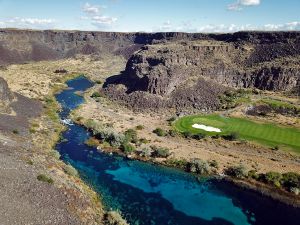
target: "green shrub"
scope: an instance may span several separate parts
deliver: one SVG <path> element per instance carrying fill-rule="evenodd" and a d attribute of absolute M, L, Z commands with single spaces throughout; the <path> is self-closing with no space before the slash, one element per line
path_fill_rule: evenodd
<path fill-rule="evenodd" d="M 71 165 L 69 164 L 65 164 L 63 168 L 65 173 L 71 176 L 77 176 L 79 175 L 77 170 Z"/>
<path fill-rule="evenodd" d="M 219 168 L 219 165 L 217 161 L 215 160 L 211 160 L 209 163 L 210 166 L 217 169 Z"/>
<path fill-rule="evenodd" d="M 106 127 L 102 127 L 100 131 L 100 129 L 96 130 L 98 131 L 94 130 L 94 135 L 96 138 L 105 142 L 107 142 L 113 147 L 119 147 L 122 143 L 126 142 L 126 138 L 123 134 L 119 134 L 115 132 L 112 128 Z"/>
<path fill-rule="evenodd" d="M 171 137 L 175 137 L 179 134 L 178 133 L 177 131 L 172 129 L 173 130 L 169 130 L 168 133 Z"/>
<path fill-rule="evenodd" d="M 210 173 L 211 171 L 210 167 L 208 163 L 208 162 L 205 161 L 200 159 L 194 159 L 189 163 L 188 167 L 190 172 L 195 172 L 202 175 L 206 175 Z"/>
<path fill-rule="evenodd" d="M 129 129 L 124 132 L 125 138 L 127 142 L 137 143 L 138 141 L 137 131 L 133 129 Z"/>
<path fill-rule="evenodd" d="M 243 178 L 247 176 L 248 175 L 246 169 L 243 165 L 238 165 L 240 166 L 235 166 L 227 168 L 225 171 L 226 174 L 233 177 L 238 178 Z"/>
<path fill-rule="evenodd" d="M 139 138 L 139 141 L 141 144 L 145 144 L 149 143 L 149 140 L 145 139 L 146 138 L 141 138 L 140 140 Z"/>
<path fill-rule="evenodd" d="M 142 125 L 138 125 L 137 127 L 136 125 L 136 130 L 143 130 L 144 128 L 144 126 Z"/>
<path fill-rule="evenodd" d="M 148 147 L 145 147 L 141 149 L 140 152 L 140 156 L 147 157 L 151 157 L 152 153 L 152 149 Z"/>
<path fill-rule="evenodd" d="M 235 132 L 233 132 L 227 135 L 223 135 L 223 138 L 227 140 L 232 141 L 238 140 L 240 136 L 239 133 Z"/>
<path fill-rule="evenodd" d="M 280 187 L 281 186 L 281 182 L 282 176 L 280 173 L 276 172 L 269 172 L 265 174 L 264 177 L 265 182 L 268 182 L 266 183 L 271 184 L 277 187 Z"/>
<path fill-rule="evenodd" d="M 173 125 L 171 124 L 178 118 L 174 116 L 170 118 L 166 121 L 168 121 L 169 125 Z"/>
<path fill-rule="evenodd" d="M 135 148 L 132 144 L 128 143 L 124 143 L 121 145 L 121 149 L 124 153 L 128 153 L 127 154 L 132 152 L 135 151 Z"/>
<path fill-rule="evenodd" d="M 102 81 L 100 80 L 96 80 L 95 83 L 98 84 L 102 84 Z"/>
<path fill-rule="evenodd" d="M 164 131 L 164 130 L 160 128 L 155 128 L 157 129 L 153 130 L 153 134 L 154 132 L 157 136 L 161 136 L 162 137 L 167 135 L 166 131 Z"/>
<path fill-rule="evenodd" d="M 15 128 L 12 132 L 14 133 L 12 134 L 19 134 L 19 131 L 16 129 Z"/>
<path fill-rule="evenodd" d="M 55 150 L 53 150 L 48 154 L 51 156 L 58 160 L 59 160 L 61 156 L 59 152 Z"/>
<path fill-rule="evenodd" d="M 211 136 L 213 139 L 219 139 L 220 137 L 220 135 L 218 134 Z"/>
<path fill-rule="evenodd" d="M 171 166 L 176 168 L 187 169 L 188 165 L 188 162 L 184 159 L 179 159 L 171 158 L 166 160 L 166 164 L 169 166 Z"/>
<path fill-rule="evenodd" d="M 98 140 L 95 138 L 92 137 L 90 138 L 89 139 L 85 141 L 85 144 L 91 147 L 96 147 L 100 144 Z"/>
<path fill-rule="evenodd" d="M 97 98 L 101 97 L 101 94 L 98 92 L 96 91 L 92 93 L 91 98 Z"/>
<path fill-rule="evenodd" d="M 44 174 L 41 174 L 37 176 L 37 178 L 39 181 L 46 182 L 50 184 L 54 183 L 53 179 L 48 177 L 48 176 Z"/>
<path fill-rule="evenodd" d="M 35 128 L 31 127 L 29 130 L 30 133 L 32 134 L 36 133 L 36 132 Z"/>
<path fill-rule="evenodd" d="M 104 218 L 105 222 L 105 224 L 110 225 L 129 225 L 126 220 L 122 218 L 122 217 L 118 211 L 110 211 L 106 213 Z"/>
<path fill-rule="evenodd" d="M 168 148 L 159 147 L 153 146 L 151 146 L 151 147 L 153 151 L 152 155 L 155 157 L 164 158 L 168 158 L 166 157 L 170 156 L 170 152 Z"/>
<path fill-rule="evenodd" d="M 200 134 L 196 134 L 192 136 L 193 139 L 200 140 L 204 138 L 205 138 L 206 135 L 204 134 L 198 133 Z"/>
<path fill-rule="evenodd" d="M 248 177 L 253 179 L 258 180 L 259 179 L 259 175 L 258 175 L 256 170 L 250 170 L 248 173 Z"/>
<path fill-rule="evenodd" d="M 282 178 L 281 182 L 284 187 L 288 189 L 295 188 L 300 188 L 300 175 L 296 173 L 292 172 L 290 172 L 282 174 Z"/>

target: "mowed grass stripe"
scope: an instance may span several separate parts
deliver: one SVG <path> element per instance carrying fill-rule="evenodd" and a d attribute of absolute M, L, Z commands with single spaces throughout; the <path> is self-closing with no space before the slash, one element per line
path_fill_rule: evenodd
<path fill-rule="evenodd" d="M 279 126 L 271 123 L 265 124 L 254 122 L 247 119 L 229 117 L 225 117 L 213 114 L 211 115 L 199 115 L 189 116 L 178 119 L 175 123 L 175 127 L 178 131 L 183 132 L 191 132 L 192 134 L 203 133 L 211 136 L 218 134 L 214 132 L 209 132 L 202 130 L 193 128 L 192 125 L 196 123 L 214 127 L 223 130 L 219 134 L 223 135 L 235 132 L 239 133 L 241 138 L 249 140 L 254 141 L 273 147 L 277 145 L 281 146 L 285 146 L 294 150 L 300 153 L 300 130 L 295 128 L 285 127 Z"/>

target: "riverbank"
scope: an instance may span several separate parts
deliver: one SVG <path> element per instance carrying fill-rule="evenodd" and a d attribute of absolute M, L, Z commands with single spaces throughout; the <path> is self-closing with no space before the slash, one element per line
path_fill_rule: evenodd
<path fill-rule="evenodd" d="M 116 212 L 105 212 L 98 194 L 94 192 L 91 188 L 80 179 L 74 169 L 60 160 L 60 155 L 54 148 L 55 144 L 60 140 L 60 134 L 66 128 L 61 124 L 58 114 L 60 107 L 55 100 L 54 95 L 66 87 L 64 82 L 77 76 L 83 67 L 80 63 L 83 59 L 72 59 L 53 62 L 44 62 L 32 63 L 21 65 L 12 65 L 6 68 L 1 74 L 8 82 L 10 88 L 15 92 L 40 101 L 43 105 L 43 113 L 38 117 L 31 119 L 28 129 L 26 139 L 22 139 L 22 135 L 16 132 L 11 136 L 5 136 L 4 143 L 13 147 L 6 146 L 7 152 L 11 147 L 14 151 L 9 156 L 16 155 L 16 160 L 21 165 L 15 166 L 24 172 L 11 175 L 19 181 L 19 174 L 25 179 L 24 183 L 29 183 L 33 194 L 26 192 L 26 198 L 22 198 L 17 204 L 24 207 L 18 212 L 28 215 L 28 218 L 20 215 L 16 212 L 13 217 L 17 222 L 19 217 L 30 223 L 35 222 L 39 224 L 44 224 L 45 220 L 48 220 L 48 211 L 51 218 L 52 224 L 65 224 L 70 222 L 73 224 L 103 224 L 112 222 L 114 217 L 120 217 Z M 65 67 L 69 71 L 62 73 L 56 73 L 55 70 L 60 67 Z M 22 193 L 26 190 L 21 189 L 17 184 L 14 184 L 15 193 Z M 104 61 L 100 63 L 95 62 L 94 70 L 90 70 L 90 72 L 97 71 Z M 34 207 L 37 203 L 40 209 L 36 213 L 32 214 L 30 210 L 35 211 Z M 7 207 L 14 204 L 13 196 L 10 197 L 11 204 L 6 204 Z M 25 205 L 27 201 L 32 202 L 29 207 Z M 56 216 L 56 211 L 60 211 L 60 215 Z M 25 173 L 28 169 L 31 173 Z M 34 194 L 34 189 L 38 192 Z M 2 143 L 2 135 L 0 139 Z M 33 197 L 37 195 L 41 197 Z M 47 196 L 51 196 L 50 200 Z M 18 208 L 17 205 L 13 208 Z M 49 203 L 44 204 L 45 201 Z"/>
<path fill-rule="evenodd" d="M 166 130 L 168 129 L 168 125 L 167 121 L 163 122 L 152 114 L 152 119 L 144 114 L 130 114 L 130 110 L 122 108 L 116 104 L 110 102 L 104 97 L 91 97 L 98 87 L 96 86 L 89 91 L 85 96 L 87 103 L 83 105 L 72 114 L 72 117 L 77 123 L 86 127 L 93 133 L 93 128 L 88 125 L 88 122 L 94 126 L 105 127 L 109 130 L 116 132 L 116 134 L 125 134 L 127 130 L 134 130 L 137 134 L 137 140 L 139 144 L 138 150 L 149 148 L 151 149 L 155 145 L 164 148 L 169 148 L 170 154 L 167 158 L 153 157 L 144 157 L 145 151 L 140 151 L 124 152 L 124 148 L 116 148 L 112 147 L 105 141 L 90 140 L 88 144 L 99 146 L 99 150 L 103 151 L 109 154 L 114 153 L 133 159 L 174 167 L 187 171 L 187 165 L 196 159 L 201 163 L 203 167 L 208 167 L 209 173 L 218 176 L 224 174 L 227 169 L 238 167 L 240 165 L 246 165 L 244 169 L 253 173 L 255 170 L 255 176 L 264 176 L 274 168 L 276 172 L 283 173 L 287 173 L 291 171 L 298 171 L 299 166 L 296 162 L 294 168 L 286 168 L 289 160 L 281 161 L 284 157 L 292 159 L 295 157 L 285 153 L 271 152 L 271 150 L 257 147 L 254 146 L 253 152 L 256 151 L 255 157 L 261 158 L 259 161 L 260 164 L 269 159 L 267 158 L 262 158 L 262 153 L 269 154 L 268 157 L 272 157 L 270 161 L 277 167 L 266 164 L 263 169 L 249 165 L 249 154 L 241 153 L 243 157 L 248 157 L 248 161 L 242 161 L 240 157 L 233 157 L 236 161 L 233 163 L 227 163 L 232 161 L 223 155 L 223 160 L 228 160 L 225 165 L 215 157 L 205 158 L 198 152 L 196 154 L 183 157 L 177 153 L 176 149 L 172 148 L 179 139 L 183 147 L 189 148 L 193 143 L 199 148 L 199 141 L 188 139 L 184 140 L 184 138 L 174 136 L 160 137 L 152 133 L 156 124 Z M 242 179 L 226 176 L 225 180 L 241 188 L 245 188 L 273 199 L 295 207 L 300 207 L 299 195 L 287 191 L 270 184 L 263 183 L 251 178 L 247 178 L 246 174 Z M 229 142 L 230 145 L 226 149 L 228 155 L 228 149 L 232 150 L 231 147 L 245 149 L 247 147 L 242 144 L 238 144 L 233 145 Z M 214 146 L 214 153 L 209 155 L 217 156 L 219 146 Z M 248 145 L 246 153 L 250 151 Z M 220 140 L 212 140 L 218 143 Z M 279 166 L 282 162 L 285 166 Z M 200 142 L 208 142 L 209 140 L 201 141 Z M 106 109 L 100 105 L 104 104 Z M 235 152 L 230 150 L 229 154 Z M 278 158 L 275 162 L 274 157 Z M 153 140 L 150 136 L 154 136 Z"/>
<path fill-rule="evenodd" d="M 211 164 L 199 161 L 205 163 L 201 166 L 206 167 L 212 167 L 209 169 L 203 168 L 203 174 L 197 172 L 196 169 L 191 171 L 191 166 L 194 166 L 194 162 L 190 161 L 186 161 L 181 159 L 172 158 L 166 158 L 144 157 L 138 154 L 134 153 L 125 153 L 122 149 L 118 148 L 109 147 L 105 144 L 101 144 L 101 142 L 94 139 L 95 140 L 90 140 L 87 144 L 96 147 L 100 152 L 108 154 L 116 154 L 123 157 L 127 158 L 131 160 L 137 160 L 163 166 L 179 169 L 183 171 L 191 173 L 197 176 L 208 176 L 213 178 L 235 186 L 243 190 L 253 191 L 253 192 L 280 202 L 287 205 L 300 209 L 300 197 L 298 193 L 292 193 L 285 190 L 281 188 L 275 187 L 274 184 L 270 184 L 264 183 L 246 176 L 247 177 L 239 177 L 241 178 L 225 175 L 223 170 L 220 174 L 215 166 Z M 77 125 L 78 124 L 84 127 L 92 133 L 93 131 L 87 127 L 83 124 L 77 121 Z M 266 175 L 265 173 L 260 175 Z"/>

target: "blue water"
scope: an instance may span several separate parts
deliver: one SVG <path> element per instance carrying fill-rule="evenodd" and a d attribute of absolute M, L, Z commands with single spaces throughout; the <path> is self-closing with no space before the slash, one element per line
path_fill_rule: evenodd
<path fill-rule="evenodd" d="M 287 207 L 251 192 L 241 190 L 224 182 L 208 179 L 200 179 L 190 174 L 178 170 L 127 159 L 114 155 L 110 156 L 84 144 L 90 135 L 83 127 L 71 124 L 63 134 L 63 138 L 69 141 L 57 144 L 57 149 L 61 154 L 63 160 L 72 165 L 79 171 L 81 178 L 93 188 L 101 197 L 107 209 L 119 209 L 130 224 L 148 225 L 155 224 L 162 225 L 166 224 L 183 225 L 203 224 L 224 225 L 231 224 L 240 225 L 255 224 L 274 225 L 278 224 L 287 225 L 300 225 L 300 215 L 299 210 Z M 85 99 L 73 93 L 77 91 L 84 91 L 94 84 L 82 76 L 67 82 L 69 89 L 65 90 L 56 96 L 57 100 L 61 103 L 63 109 L 60 115 L 62 119 L 66 119 L 71 110 L 83 103 Z"/>

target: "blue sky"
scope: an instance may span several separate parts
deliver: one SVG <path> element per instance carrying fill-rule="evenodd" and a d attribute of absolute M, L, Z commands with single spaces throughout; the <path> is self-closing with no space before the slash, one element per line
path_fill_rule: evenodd
<path fill-rule="evenodd" d="M 0 27 L 7 27 L 41 29 L 93 30 L 130 32 L 141 31 L 149 32 L 170 31 L 195 32 L 232 32 L 240 30 L 300 30 L 300 0 L 92 0 L 88 1 L 80 0 L 0 0 Z"/>

